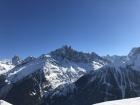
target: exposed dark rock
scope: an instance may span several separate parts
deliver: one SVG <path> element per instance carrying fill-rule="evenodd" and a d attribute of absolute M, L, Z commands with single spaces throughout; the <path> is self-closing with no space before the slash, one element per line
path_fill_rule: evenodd
<path fill-rule="evenodd" d="M 101 57 L 95 53 L 94 52 L 90 53 L 87 53 L 79 52 L 75 50 L 70 46 L 64 45 L 66 46 L 64 46 L 61 48 L 57 49 L 54 51 L 53 51 L 50 53 L 53 58 L 63 60 L 65 59 L 76 62 L 86 62 L 97 61 L 101 60 L 106 62 L 110 62 L 109 61 Z"/>
<path fill-rule="evenodd" d="M 14 56 L 12 59 L 12 63 L 13 65 L 17 65 L 21 63 L 21 58 L 18 56 Z"/>
<path fill-rule="evenodd" d="M 40 105 L 42 103 L 43 99 L 42 85 L 43 83 L 43 76 L 39 71 L 26 78 L 25 79 L 18 82 L 14 84 L 12 88 L 7 95 L 5 99 L 7 101 L 13 104 L 14 105 Z"/>
<path fill-rule="evenodd" d="M 71 92 L 65 96 L 62 96 L 62 95 L 58 97 L 56 96 L 51 97 L 51 99 L 46 98 L 46 101 L 49 100 L 49 104 L 47 105 L 92 105 L 92 104 L 106 101 L 111 100 L 115 100 L 124 98 L 128 98 L 140 96 L 140 72 L 132 70 L 130 67 L 124 68 L 126 69 L 122 68 L 120 69 L 122 70 L 118 71 L 114 68 L 110 67 L 104 68 L 100 69 L 102 70 L 95 71 L 91 74 L 86 75 L 80 78 L 75 84 L 77 89 L 76 89 L 74 93 L 72 92 Z"/>

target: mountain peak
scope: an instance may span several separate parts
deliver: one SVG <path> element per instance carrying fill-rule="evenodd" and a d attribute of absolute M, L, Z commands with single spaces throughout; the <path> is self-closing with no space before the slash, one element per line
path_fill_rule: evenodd
<path fill-rule="evenodd" d="M 15 55 L 12 59 L 12 63 L 13 65 L 17 65 L 20 64 L 21 60 L 21 58 L 19 56 Z"/>
<path fill-rule="evenodd" d="M 66 45 L 58 49 L 56 49 L 56 50 L 51 52 L 50 54 L 54 59 L 61 60 L 67 59 L 67 60 L 75 62 L 90 62 L 94 60 L 96 61 L 97 60 L 98 62 L 98 59 L 106 60 L 104 59 L 96 54 L 97 53 L 91 52 L 93 53 L 86 53 L 79 51 L 74 50 L 71 46 L 68 46 Z"/>
<path fill-rule="evenodd" d="M 128 55 L 129 57 L 134 56 L 140 54 L 140 47 L 136 47 L 132 49 Z"/>
<path fill-rule="evenodd" d="M 65 45 L 60 48 L 56 49 L 56 50 L 51 52 L 51 54 L 56 53 L 54 52 L 59 53 L 66 54 L 66 53 L 75 51 L 76 50 L 72 49 L 72 47 L 67 45 Z"/>
<path fill-rule="evenodd" d="M 136 70 L 139 70 L 140 66 L 139 61 L 140 63 L 140 47 L 136 47 L 132 49 L 128 55 L 129 60 L 128 63 L 128 64 L 133 66 L 131 67 Z"/>

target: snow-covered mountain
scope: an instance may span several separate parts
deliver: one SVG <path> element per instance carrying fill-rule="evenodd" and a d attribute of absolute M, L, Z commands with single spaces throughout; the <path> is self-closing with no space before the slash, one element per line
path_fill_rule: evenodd
<path fill-rule="evenodd" d="M 93 71 L 83 76 L 74 83 L 67 86 L 63 88 L 59 88 L 54 90 L 46 99 L 46 103 L 48 103 L 48 105 L 57 105 L 55 104 L 62 105 L 66 105 L 64 104 L 71 105 L 90 105 L 96 103 L 102 102 L 110 100 L 113 100 L 127 98 L 136 97 L 140 96 L 140 82 L 139 59 L 139 48 L 138 48 L 134 50 L 132 49 L 129 54 L 126 58 L 125 62 L 123 62 L 116 66 L 114 63 L 106 65 L 98 70 L 97 71 Z M 122 60 L 123 59 L 119 59 L 121 63 Z M 117 63 L 118 61 L 118 56 L 117 58 Z M 65 95 L 64 93 L 65 91 Z"/>
<path fill-rule="evenodd" d="M 138 97 L 136 98 L 123 99 L 121 100 L 109 101 L 97 104 L 93 104 L 96 105 L 140 105 L 140 97 Z"/>
<path fill-rule="evenodd" d="M 128 56 L 122 56 L 114 55 L 112 56 L 109 55 L 102 57 L 110 61 L 111 62 L 113 66 L 118 67 L 122 66 L 122 65 L 126 64 L 126 63 L 128 60 Z"/>
<path fill-rule="evenodd" d="M 25 99 L 29 98 L 31 96 L 35 97 L 39 95 L 39 98 L 37 97 L 39 101 L 50 92 L 58 87 L 59 87 L 66 84 L 70 84 L 74 82 L 80 78 L 82 76 L 90 72 L 98 69 L 109 63 L 109 61 L 101 57 L 94 53 L 87 53 L 79 52 L 75 50 L 68 46 L 64 46 L 64 47 L 58 49 L 49 53 L 50 54 L 44 54 L 37 58 L 31 56 L 26 58 L 25 60 L 20 60 L 19 57 L 14 57 L 14 61 L 13 61 L 15 66 L 14 68 L 7 72 L 3 78 L 5 78 L 2 83 L 3 84 L 1 87 L 0 93 L 0 97 L 1 97 L 14 104 L 19 104 L 16 99 L 17 96 L 19 99 L 19 95 L 16 92 L 21 93 L 19 92 L 23 91 L 28 95 Z M 26 87 L 26 83 L 30 83 L 31 80 L 33 84 L 30 86 L 32 87 Z M 23 88 L 27 88 L 31 89 L 29 93 L 25 90 Z M 22 88 L 22 89 L 18 91 L 17 88 L 19 89 L 19 87 L 23 87 Z M 31 88 L 36 87 L 37 89 L 38 90 L 34 89 Z M 16 97 L 11 99 L 10 97 Z M 23 85 L 24 83 L 24 86 L 20 86 Z M 22 101 L 24 101 L 23 98 Z"/>
<path fill-rule="evenodd" d="M 117 69 L 112 67 L 106 66 L 97 71 L 93 71 L 92 73 L 85 75 L 76 81 L 73 85 L 72 91 L 69 91 L 70 90 L 68 86 L 66 88 L 68 87 L 68 92 L 67 91 L 65 95 L 61 94 L 64 92 L 62 91 L 67 89 L 60 88 L 54 91 L 50 96 L 46 98 L 46 101 L 49 100 L 49 102 L 45 102 L 49 105 L 57 105 L 55 104 L 62 105 L 66 105 L 64 104 L 71 105 L 90 105 L 96 103 L 102 102 L 110 100 L 115 100 L 124 98 L 128 98 L 140 96 L 140 72 L 132 69 L 132 68 L 128 66 L 125 68 L 120 68 L 120 70 Z M 61 100 L 63 101 L 58 101 Z"/>
<path fill-rule="evenodd" d="M 2 60 L 0 60 L 0 75 L 5 73 L 12 69 L 13 67 L 14 69 L 14 66 L 11 62 L 10 60 L 6 59 Z"/>
<path fill-rule="evenodd" d="M 136 70 L 140 71 L 140 47 L 136 47 L 138 48 L 133 48 L 128 55 L 129 60 L 128 61 L 127 63 L 129 66 L 130 64 L 132 68 Z"/>
<path fill-rule="evenodd" d="M 46 55 L 44 54 L 37 58 L 32 57 L 28 57 L 20 63 L 14 68 L 8 72 L 7 78 L 6 81 L 10 83 L 15 83 L 20 80 L 33 73 L 38 70 L 42 70 L 47 81 L 50 82 L 51 87 L 54 88 L 55 88 L 61 84 L 74 82 L 75 81 L 80 77 L 89 72 L 93 70 L 96 70 L 100 68 L 108 63 L 107 60 L 100 57 L 97 54 L 93 53 L 90 54 L 86 53 L 78 52 L 74 50 L 70 47 L 69 46 L 65 46 L 52 52 Z"/>
<path fill-rule="evenodd" d="M 22 60 L 16 55 L 12 60 L 12 64 L 14 68 L 10 68 L 7 72 L 0 74 L 0 98 L 15 105 L 89 105 L 101 102 L 112 100 L 127 98 L 135 97 L 140 96 L 140 62 L 139 64 L 140 56 L 140 48 L 133 48 L 127 56 L 109 56 L 101 57 L 94 53 L 87 53 L 79 52 L 73 49 L 69 46 L 65 46 L 47 54 L 44 54 L 36 58 L 31 56 L 27 57 L 26 59 Z"/>
<path fill-rule="evenodd" d="M 136 47 L 132 49 L 127 56 L 116 56 L 118 55 L 110 56 L 109 55 L 102 57 L 108 60 L 113 64 L 110 65 L 113 65 L 115 67 L 119 67 L 117 68 L 128 65 L 130 66 L 135 70 L 140 70 L 140 62 L 139 64 L 140 60 L 140 47 Z"/>

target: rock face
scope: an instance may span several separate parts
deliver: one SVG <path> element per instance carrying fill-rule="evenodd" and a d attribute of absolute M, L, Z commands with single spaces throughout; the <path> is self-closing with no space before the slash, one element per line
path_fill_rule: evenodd
<path fill-rule="evenodd" d="M 140 62 L 139 64 L 140 60 L 140 47 L 136 48 L 133 48 L 128 55 L 129 60 L 128 60 L 127 64 L 132 66 L 133 69 L 140 71 Z"/>
<path fill-rule="evenodd" d="M 85 63 L 95 61 L 102 63 L 105 63 L 105 60 L 107 62 L 109 61 L 99 56 L 95 53 L 94 52 L 90 53 L 77 52 L 77 51 L 71 48 L 71 46 L 64 46 L 61 48 L 51 52 L 50 54 L 53 58 L 61 60 L 66 59 L 70 61 L 77 62 L 87 62 Z"/>
<path fill-rule="evenodd" d="M 43 77 L 41 77 L 42 75 L 40 73 L 36 72 L 31 75 L 33 76 L 27 77 L 22 81 L 18 81 L 20 82 L 15 83 L 8 93 L 4 99 L 9 102 L 13 104 L 14 105 L 40 105 L 42 102 L 43 95 L 42 90 Z"/>
<path fill-rule="evenodd" d="M 63 47 L 58 49 L 49 53 L 50 54 L 44 54 L 37 58 L 31 56 L 21 61 L 18 57 L 15 57 L 15 67 L 5 73 L 0 74 L 0 99 L 6 100 L 8 102 L 15 105 L 91 105 L 97 103 L 106 101 L 140 96 L 140 65 L 139 63 L 140 59 L 140 55 L 139 48 L 136 48 L 130 52 L 128 56 L 118 56 L 108 57 L 103 58 L 94 53 L 87 53 L 79 52 L 75 50 L 68 46 Z"/>
<path fill-rule="evenodd" d="M 132 49 L 128 55 L 129 57 L 139 55 L 140 53 L 140 47 L 136 47 Z"/>
<path fill-rule="evenodd" d="M 107 64 L 108 62 L 107 60 L 101 57 L 94 53 L 90 54 L 88 53 L 84 53 L 73 50 L 71 47 L 65 46 L 61 48 L 48 54 L 44 54 L 37 58 L 31 57 L 26 58 L 26 59 L 21 61 L 18 57 L 14 57 L 13 61 L 16 66 L 8 72 L 5 76 L 4 81 L 2 78 L 2 84 L 0 91 L 0 98 L 1 98 L 15 105 L 40 105 L 45 102 L 44 101 L 45 97 L 46 97 L 58 87 L 61 88 L 70 86 L 68 85 L 74 82 L 82 76 L 94 70 L 96 70 Z M 72 85 L 69 89 L 71 90 Z"/>
<path fill-rule="evenodd" d="M 115 55 L 111 56 L 108 55 L 103 57 L 108 60 L 112 63 L 113 66 L 118 67 L 119 67 L 124 64 L 128 61 L 128 57 L 126 56 L 119 56 Z"/>
<path fill-rule="evenodd" d="M 20 64 L 21 60 L 19 56 L 14 56 L 12 59 L 12 63 L 13 65 L 17 65 Z"/>
<path fill-rule="evenodd" d="M 90 105 L 96 103 L 102 102 L 110 100 L 115 100 L 124 98 L 128 98 L 140 96 L 140 80 L 139 82 L 140 76 L 140 72 L 138 71 L 133 70 L 131 67 L 127 66 L 126 68 L 122 68 L 119 70 L 114 69 L 116 68 L 108 67 L 104 67 L 97 71 L 93 71 L 93 72 L 82 77 L 77 81 L 74 83 L 75 87 L 73 91 L 67 91 L 69 92 L 65 95 L 61 94 L 61 91 L 62 93 L 64 89 L 60 89 L 59 92 L 59 94 L 53 95 L 55 94 L 51 94 L 47 99 L 46 97 L 46 101 L 49 100 L 49 102 L 45 102 L 49 105 Z"/>

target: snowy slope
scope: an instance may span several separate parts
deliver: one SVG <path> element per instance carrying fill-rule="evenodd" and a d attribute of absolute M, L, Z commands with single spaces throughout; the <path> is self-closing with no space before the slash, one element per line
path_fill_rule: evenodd
<path fill-rule="evenodd" d="M 136 97 L 140 96 L 140 72 L 132 69 L 128 67 L 129 68 L 122 68 L 119 70 L 115 68 L 107 66 L 100 69 L 101 70 L 94 71 L 91 73 L 83 76 L 79 79 L 72 85 L 66 86 L 62 88 L 59 88 L 55 89 L 51 94 L 50 92 L 50 96 L 46 98 L 46 101 L 50 104 L 48 105 L 53 105 L 57 104 L 62 105 L 90 105 L 94 103 L 96 103 L 103 102 L 109 100 L 114 100 L 126 98 Z M 62 100 L 61 102 L 58 100 Z M 48 99 L 49 101 L 49 102 L 47 101 Z"/>
<path fill-rule="evenodd" d="M 118 56 L 116 55 L 112 56 L 106 55 L 108 56 L 104 56 L 104 58 L 110 61 L 111 61 L 111 65 L 109 65 L 115 67 L 119 69 L 121 67 L 129 66 L 133 68 L 135 70 L 140 71 L 140 62 L 139 64 L 140 60 L 140 47 L 136 47 L 132 49 L 127 56 Z"/>
<path fill-rule="evenodd" d="M 128 60 L 128 56 L 122 56 L 114 55 L 112 56 L 108 55 L 103 57 L 111 62 L 111 63 L 110 67 L 112 65 L 114 67 L 118 68 L 123 66 L 127 64 L 125 63 L 127 63 L 129 59 Z"/>
<path fill-rule="evenodd" d="M 136 70 L 140 71 L 140 47 L 136 47 L 138 48 L 133 48 L 128 55 L 129 61 L 128 59 L 127 65 L 129 65 L 135 70 Z"/>
<path fill-rule="evenodd" d="M 12 69 L 13 67 L 14 69 L 14 64 L 13 66 L 10 60 L 0 60 L 0 75 L 5 73 Z"/>
<path fill-rule="evenodd" d="M 140 62 L 140 48 L 135 48 L 135 50 L 132 49 L 130 52 L 128 56 L 114 56 L 109 58 L 108 61 L 110 58 L 111 63 L 97 70 L 95 70 L 83 76 L 79 79 L 72 85 L 59 87 L 52 92 L 46 99 L 46 100 L 49 105 L 53 105 L 58 104 L 63 105 L 67 104 L 68 105 L 90 105 L 94 103 L 107 101 L 108 100 L 113 100 L 127 98 L 135 97 L 139 97 L 140 95 Z M 64 100 L 62 102 L 58 101 L 60 100 Z M 87 100 L 82 100 L 85 99 Z"/>
<path fill-rule="evenodd" d="M 108 100 L 112 100 L 132 97 L 136 97 L 140 96 L 140 81 L 138 81 L 140 78 L 140 62 L 139 64 L 140 58 L 140 48 L 135 48 L 131 50 L 128 56 L 108 56 L 103 58 L 94 53 L 85 53 L 76 51 L 70 47 L 66 46 L 51 52 L 47 54 L 44 54 L 37 58 L 30 56 L 25 59 L 20 61 L 15 67 L 10 70 L 7 70 L 5 77 L 1 77 L 2 79 L 2 83 L 0 88 L 0 92 L 4 93 L 0 96 L 8 96 L 5 98 L 11 100 L 7 102 L 12 103 L 14 99 L 14 104 L 19 102 L 15 99 L 18 97 L 18 93 L 23 94 L 19 101 L 25 102 L 25 100 L 30 101 L 34 103 L 33 97 L 35 97 L 41 101 L 43 101 L 50 105 L 56 105 L 60 102 L 60 105 L 90 105 L 94 103 L 107 101 Z M 43 95 L 46 99 L 42 99 Z M 6 89 L 6 92 L 2 91 L 4 90 Z M 27 88 L 30 91 L 26 91 Z M 26 93 L 27 97 L 24 96 Z M 7 82 L 3 82 L 3 80 L 6 81 Z M 5 69 L 8 66 L 6 65 Z M 11 97 L 14 97 L 12 100 Z"/>
<path fill-rule="evenodd" d="M 53 89 L 60 85 L 67 83 L 71 83 L 76 81 L 79 78 L 85 74 L 93 70 L 96 70 L 100 68 L 106 64 L 107 63 L 106 60 L 102 59 L 102 58 L 95 54 L 80 53 L 68 47 L 67 48 L 63 47 L 64 48 L 57 49 L 57 50 L 46 55 L 44 54 L 37 58 L 35 58 L 29 57 L 24 60 L 18 65 L 14 68 L 8 72 L 8 76 L 7 77 L 6 82 L 11 83 L 15 83 L 23 79 L 33 73 L 37 71 L 39 71 L 43 73 L 46 79 L 49 83 L 50 85 Z M 77 60 L 78 59 L 80 60 Z"/>
<path fill-rule="evenodd" d="M 135 98 L 125 99 L 120 100 L 110 101 L 105 102 L 96 104 L 92 104 L 95 105 L 140 105 L 140 97 Z"/>
<path fill-rule="evenodd" d="M 44 74 L 46 78 L 50 83 L 53 88 L 54 88 L 62 84 L 76 81 L 79 78 L 83 75 L 88 71 L 94 70 L 95 67 L 93 66 L 96 66 L 96 68 L 100 68 L 102 65 L 94 62 L 93 64 L 83 63 L 78 62 L 78 63 L 73 62 L 69 61 L 64 61 L 57 63 L 59 61 L 57 61 L 48 56 L 50 55 L 43 55 L 43 58 L 42 56 L 24 65 L 24 64 L 16 67 L 11 70 L 8 74 L 6 82 L 7 80 L 10 83 L 14 83 L 22 79 L 38 70 L 41 70 Z"/>
<path fill-rule="evenodd" d="M 0 100 L 0 105 L 13 105 L 3 100 Z"/>
<path fill-rule="evenodd" d="M 5 81 L 8 81 L 10 83 L 14 83 L 22 79 L 32 73 L 36 71 L 37 70 L 39 70 L 42 66 L 43 63 L 40 61 L 34 61 L 32 62 L 31 62 L 25 65 L 23 64 L 24 65 L 20 65 L 14 68 L 8 72 L 7 80 Z"/>
<path fill-rule="evenodd" d="M 0 98 L 3 98 L 9 102 L 13 104 L 19 104 L 22 100 L 24 104 L 25 105 L 29 102 L 33 103 L 33 104 L 37 103 L 33 100 L 35 99 L 39 104 L 42 101 L 44 96 L 50 95 L 51 94 L 48 94 L 52 92 L 52 96 L 60 93 L 60 95 L 66 95 L 70 92 L 74 90 L 75 87 L 72 83 L 76 81 L 81 77 L 86 74 L 91 72 L 92 71 L 96 70 L 96 71 L 105 65 L 108 64 L 108 61 L 94 53 L 87 53 L 79 52 L 71 48 L 71 47 L 66 46 L 61 48 L 60 48 L 47 54 L 42 55 L 37 58 L 30 56 L 23 60 L 20 60 L 20 63 L 16 63 L 15 67 L 10 70 L 4 75 L 1 76 L 1 79 L 2 83 L 0 86 Z M 64 92 L 59 92 L 62 90 Z M 16 57 L 14 58 L 18 58 L 20 57 Z M 55 92 L 52 90 L 56 90 Z M 18 100 L 16 100 L 17 98 L 18 96 Z M 21 94 L 20 96 L 18 95 Z"/>

